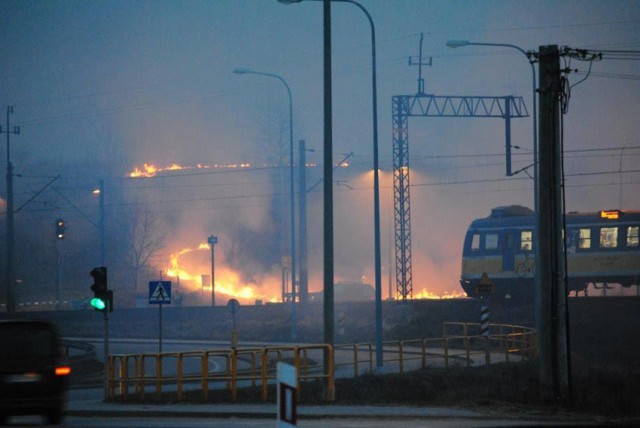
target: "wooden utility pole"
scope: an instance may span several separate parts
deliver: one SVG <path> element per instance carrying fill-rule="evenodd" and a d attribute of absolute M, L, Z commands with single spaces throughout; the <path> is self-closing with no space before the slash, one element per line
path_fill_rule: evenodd
<path fill-rule="evenodd" d="M 564 254 L 563 235 L 563 217 L 562 144 L 560 134 L 560 123 L 562 84 L 558 45 L 550 45 L 539 47 L 539 183 L 537 196 L 539 204 L 537 227 L 539 236 L 538 263 L 539 270 L 536 297 L 541 390 L 542 398 L 546 400 L 568 400 L 569 394 L 568 335 L 566 267 Z"/>

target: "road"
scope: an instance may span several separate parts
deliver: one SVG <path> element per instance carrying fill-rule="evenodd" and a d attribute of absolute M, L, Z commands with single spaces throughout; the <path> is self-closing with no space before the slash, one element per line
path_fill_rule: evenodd
<path fill-rule="evenodd" d="M 380 418 L 374 419 L 363 416 L 350 418 L 332 419 L 299 420 L 297 426 L 303 428 L 325 428 L 329 426 L 339 428 L 384 428 L 393 427 L 414 428 L 468 428 L 501 427 L 576 426 L 581 426 L 585 423 L 551 421 L 502 419 L 479 419 L 445 418 L 440 419 L 430 418 Z M 173 428 L 177 427 L 186 428 L 214 427 L 219 428 L 273 428 L 276 423 L 275 419 L 236 418 L 186 418 L 146 417 L 142 418 L 118 417 L 93 417 L 67 417 L 59 427 L 123 428 Z M 37 417 L 16 417 L 10 421 L 12 426 L 25 427 L 44 425 L 44 419 Z"/>
<path fill-rule="evenodd" d="M 60 427 L 120 427 L 124 428 L 199 427 L 237 428 L 250 427 L 273 427 L 275 423 L 276 404 L 248 405 L 225 408 L 205 405 L 165 405 L 131 404 L 121 405 L 103 402 L 103 388 L 71 389 L 68 393 L 68 407 L 69 413 Z M 511 415 L 500 418 L 493 416 L 489 418 L 475 412 L 461 409 L 419 407 L 421 408 L 354 406 L 327 406 L 304 406 L 299 409 L 299 418 L 297 426 L 310 428 L 339 427 L 387 428 L 391 426 L 414 427 L 451 427 L 552 426 L 574 426 L 585 425 L 585 420 L 575 421 L 558 419 L 548 420 L 517 418 Z M 157 342 L 149 341 L 118 339 L 111 342 L 111 354 L 144 352 L 153 353 L 158 351 Z M 210 348 L 222 348 L 228 344 L 199 341 L 172 341 L 164 342 L 163 351 L 172 352 Z M 14 426 L 45 426 L 44 419 L 38 416 L 13 417 L 9 422 Z M 99 359 L 102 355 L 102 340 L 83 340 L 97 345 Z"/>

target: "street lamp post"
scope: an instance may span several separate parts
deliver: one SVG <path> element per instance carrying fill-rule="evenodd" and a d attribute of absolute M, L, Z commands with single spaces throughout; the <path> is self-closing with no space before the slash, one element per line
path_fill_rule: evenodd
<path fill-rule="evenodd" d="M 290 196 L 290 241 L 291 263 L 291 289 L 292 311 L 292 341 L 296 338 L 296 255 L 295 234 L 295 217 L 294 186 L 294 157 L 293 134 L 293 115 L 292 96 L 290 88 L 286 81 L 280 76 L 276 74 L 255 71 L 243 68 L 238 68 L 232 71 L 236 74 L 252 74 L 275 78 L 283 84 L 287 91 L 289 106 L 289 148 Z"/>
<path fill-rule="evenodd" d="M 0 127 L 0 133 L 6 133 L 7 170 L 6 177 L 7 187 L 6 214 L 7 220 L 6 225 L 7 229 L 6 244 L 6 310 L 7 314 L 14 314 L 16 310 L 16 303 L 14 289 L 16 280 L 15 276 L 14 253 L 14 209 L 13 186 L 13 168 L 10 156 L 10 134 L 20 134 L 20 128 L 16 125 L 12 130 L 10 124 L 10 116 L 13 112 L 13 106 L 8 106 L 6 112 L 6 131 Z"/>
<path fill-rule="evenodd" d="M 533 241 L 535 262 L 536 270 L 534 278 L 535 296 L 535 312 L 537 320 L 538 330 L 541 337 L 546 328 L 542 327 L 546 320 L 545 314 L 548 310 L 545 305 L 546 300 L 543 295 L 541 272 L 542 268 L 539 243 L 541 242 L 538 232 L 542 217 L 540 211 L 540 204 L 541 200 L 540 196 L 539 177 L 539 168 L 538 161 L 539 149 L 537 119 L 537 103 L 536 76 L 534 64 L 535 52 L 527 52 L 518 46 L 510 44 L 472 42 L 465 40 L 451 40 L 447 42 L 447 46 L 453 48 L 468 46 L 481 46 L 504 47 L 514 49 L 523 54 L 528 60 L 531 67 L 532 77 L 533 119 L 533 152 L 534 174 L 534 201 L 535 221 Z"/>
<path fill-rule="evenodd" d="M 98 195 L 99 199 L 99 223 L 100 243 L 99 241 L 100 249 L 100 266 L 105 266 L 105 210 L 104 187 L 104 180 L 101 179 L 99 182 L 99 186 L 96 190 L 95 188 L 92 193 Z"/>
<path fill-rule="evenodd" d="M 534 65 L 535 61 L 531 59 L 534 55 L 533 52 L 528 52 L 516 45 L 511 44 L 495 43 L 473 42 L 466 40 L 450 40 L 445 44 L 451 48 L 455 48 L 469 46 L 479 46 L 504 47 L 517 50 L 526 57 L 531 67 L 532 77 L 532 93 L 533 115 L 533 159 L 534 191 L 534 210 L 537 215 L 538 212 L 538 153 L 537 120 L 537 102 L 536 79 L 536 74 Z"/>
<path fill-rule="evenodd" d="M 211 304 L 213 308 L 215 305 L 215 252 L 214 247 L 218 240 L 217 236 L 213 235 L 209 236 L 207 241 L 210 247 L 211 251 Z"/>
<path fill-rule="evenodd" d="M 357 7 L 365 14 L 370 25 L 371 37 L 371 57 L 372 79 L 372 112 L 373 134 L 373 160 L 374 182 L 374 233 L 375 287 L 375 320 L 376 342 L 376 368 L 379 374 L 383 369 L 382 319 L 382 295 L 381 272 L 380 211 L 379 188 L 379 172 L 378 139 L 377 100 L 376 52 L 375 31 L 375 26 L 371 16 L 367 10 L 359 3 L 353 0 L 329 0 L 333 2 L 344 3 L 350 3 Z M 284 4 L 289 4 L 298 3 L 304 0 L 277 0 Z M 314 1 L 323 1 L 321 0 L 311 0 Z"/>

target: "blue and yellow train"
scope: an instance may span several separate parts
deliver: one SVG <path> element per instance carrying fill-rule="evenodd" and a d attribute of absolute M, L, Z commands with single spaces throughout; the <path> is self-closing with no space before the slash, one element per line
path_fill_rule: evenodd
<path fill-rule="evenodd" d="M 473 297 L 488 295 L 503 298 L 533 298 L 534 277 L 535 273 L 534 239 L 535 219 L 533 211 L 525 207 L 513 205 L 493 209 L 489 217 L 474 220 L 469 227 L 465 236 L 462 259 L 461 285 L 467 295 Z M 585 292 L 590 284 L 605 286 L 618 283 L 624 287 L 640 284 L 640 248 L 639 243 L 640 211 L 607 210 L 596 213 L 567 213 L 566 218 L 566 242 L 568 277 L 568 292 Z"/>

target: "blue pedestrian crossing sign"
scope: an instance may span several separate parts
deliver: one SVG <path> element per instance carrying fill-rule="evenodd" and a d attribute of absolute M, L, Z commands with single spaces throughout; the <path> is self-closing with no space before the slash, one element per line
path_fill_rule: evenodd
<path fill-rule="evenodd" d="M 149 281 L 149 304 L 171 304 L 171 281 Z"/>

